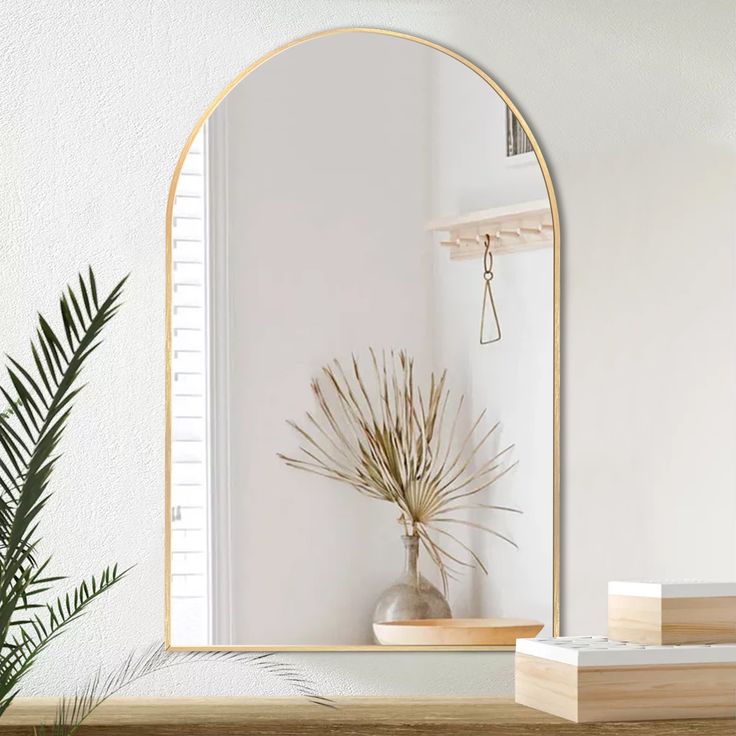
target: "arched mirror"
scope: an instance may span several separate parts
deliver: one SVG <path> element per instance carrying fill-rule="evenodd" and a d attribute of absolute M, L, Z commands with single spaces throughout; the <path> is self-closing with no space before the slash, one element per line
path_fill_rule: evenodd
<path fill-rule="evenodd" d="M 168 216 L 168 309 L 166 594 L 168 646 L 187 648 L 513 648 L 515 638 L 556 633 L 558 622 L 558 388 L 559 232 L 552 184 L 534 137 L 509 99 L 487 75 L 456 54 L 422 40 L 380 30 L 327 32 L 289 45 L 246 70 L 215 102 L 187 141 L 173 179 Z"/>

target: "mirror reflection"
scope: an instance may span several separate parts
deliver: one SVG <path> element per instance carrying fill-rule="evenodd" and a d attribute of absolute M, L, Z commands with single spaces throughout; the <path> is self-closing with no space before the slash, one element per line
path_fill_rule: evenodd
<path fill-rule="evenodd" d="M 522 126 L 493 87 L 464 63 L 431 46 L 380 33 L 353 32 L 324 36 L 284 50 L 245 76 L 215 109 L 189 148 L 175 183 L 170 248 L 171 267 L 169 617 L 171 645 L 275 647 L 512 646 L 516 637 L 553 632 L 554 259 L 553 219 L 543 171 Z"/>

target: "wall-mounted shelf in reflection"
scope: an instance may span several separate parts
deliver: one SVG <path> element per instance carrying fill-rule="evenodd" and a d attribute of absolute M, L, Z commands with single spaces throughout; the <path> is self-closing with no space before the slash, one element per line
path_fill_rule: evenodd
<path fill-rule="evenodd" d="M 492 249 L 494 253 L 502 254 L 519 252 L 553 246 L 553 228 L 551 211 L 548 200 L 543 199 L 472 212 L 434 220 L 428 223 L 427 230 L 444 234 L 440 244 L 448 249 L 452 259 L 483 257 L 484 249 L 484 240 L 487 233 L 492 239 Z"/>

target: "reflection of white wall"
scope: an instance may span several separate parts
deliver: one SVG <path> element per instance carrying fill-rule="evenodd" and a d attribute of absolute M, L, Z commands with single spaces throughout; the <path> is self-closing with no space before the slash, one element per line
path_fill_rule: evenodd
<path fill-rule="evenodd" d="M 489 452 L 513 443 L 519 465 L 493 487 L 468 500 L 523 508 L 523 517 L 495 511 L 481 511 L 484 524 L 515 539 L 518 550 L 480 530 L 471 530 L 455 525 L 450 529 L 480 554 L 489 569 L 489 577 L 475 569 L 452 586 L 454 615 L 497 615 L 551 621 L 552 586 L 551 567 L 552 523 L 552 303 L 553 271 L 552 248 L 500 256 L 495 259 L 493 289 L 503 335 L 501 343 L 479 345 L 479 326 L 482 297 L 482 266 L 481 259 L 450 261 L 446 251 L 435 247 L 435 361 L 447 370 L 456 391 L 466 395 L 466 423 L 472 422 L 485 408 L 489 422 L 501 421 L 496 445 L 489 445 Z M 432 57 L 431 214 L 436 217 L 547 197 L 539 165 L 510 166 L 505 159 L 505 109 L 483 80 L 460 65 L 444 63 L 441 57 Z"/>
<path fill-rule="evenodd" d="M 448 63 L 446 56 L 433 53 L 429 60 L 432 83 L 431 108 L 431 123 L 433 130 L 430 151 L 432 161 L 431 178 L 431 215 L 435 218 L 493 207 L 546 198 L 546 191 L 541 171 L 535 161 L 523 164 L 509 163 L 506 157 L 505 105 L 481 77 L 471 72 L 461 63 Z"/>
<path fill-rule="evenodd" d="M 499 258 L 495 286 L 504 325 L 504 342 L 486 347 L 477 346 L 481 261 L 452 262 L 423 230 L 430 217 L 544 197 L 544 188 L 538 166 L 507 167 L 504 149 L 504 104 L 479 77 L 451 58 L 421 46 L 379 36 L 338 36 L 294 48 L 260 68 L 233 91 L 214 117 L 227 116 L 231 396 L 228 408 L 231 435 L 232 521 L 232 639 L 240 643 L 370 644 L 370 618 L 377 596 L 400 570 L 401 550 L 395 509 L 363 498 L 347 487 L 285 467 L 276 457 L 276 451 L 295 452 L 298 442 L 284 421 L 314 407 L 308 385 L 327 359 L 372 347 L 408 347 L 421 374 L 447 366 L 454 391 L 468 396 L 466 420 L 484 408 L 504 423 L 503 439 L 517 442 L 523 466 L 479 502 L 505 502 L 525 508 L 524 518 L 489 517 L 490 524 L 518 540 L 520 553 L 480 532 L 448 527 L 489 561 L 491 577 L 470 571 L 450 590 L 455 616 L 506 615 L 551 620 L 551 254 L 548 250 Z M 437 582 L 436 570 L 425 560 L 422 571 Z"/>
<path fill-rule="evenodd" d="M 327 360 L 371 347 L 407 347 L 420 362 L 428 359 L 432 243 L 423 231 L 426 209 L 426 55 L 412 44 L 381 37 L 341 36 L 298 47 L 262 66 L 237 88 L 215 115 L 228 114 L 230 202 L 231 380 L 233 579 L 233 637 L 236 642 L 307 643 L 369 643 L 372 608 L 381 590 L 400 572 L 402 551 L 394 508 L 363 498 L 348 487 L 283 466 L 275 452 L 296 452 L 298 439 L 284 421 L 314 408 L 308 384 Z"/>

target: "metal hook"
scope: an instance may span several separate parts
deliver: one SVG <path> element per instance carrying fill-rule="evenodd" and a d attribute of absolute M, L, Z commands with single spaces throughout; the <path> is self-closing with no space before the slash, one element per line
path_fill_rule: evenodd
<path fill-rule="evenodd" d="M 493 263 L 493 255 L 491 250 L 489 246 L 490 244 L 490 237 L 486 235 L 484 255 L 484 276 L 490 273 L 492 277 Z"/>
<path fill-rule="evenodd" d="M 501 340 L 501 329 L 493 296 L 491 286 L 491 282 L 493 278 L 493 256 L 490 245 L 490 234 L 486 233 L 485 236 L 484 259 L 484 274 L 483 297 L 480 328 L 480 344 L 489 344 Z M 496 336 L 490 339 L 485 339 L 485 330 L 486 312 L 489 305 L 494 319 L 496 330 Z M 500 233 L 497 233 L 495 237 L 500 240 Z"/>

